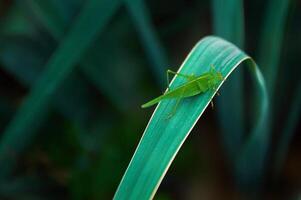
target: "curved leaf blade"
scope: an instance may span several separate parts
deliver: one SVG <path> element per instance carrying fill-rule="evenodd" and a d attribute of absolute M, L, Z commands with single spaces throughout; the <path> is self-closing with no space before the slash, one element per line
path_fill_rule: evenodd
<path fill-rule="evenodd" d="M 180 103 L 174 116 L 170 119 L 166 120 L 167 115 L 172 109 L 175 104 L 175 100 L 168 100 L 160 102 L 154 112 L 149 122 L 132 159 L 125 173 L 115 194 L 114 199 L 149 199 L 153 197 L 169 167 L 183 143 L 198 120 L 224 81 L 216 89 L 200 95 L 185 99 Z M 209 36 L 200 41 L 192 50 L 180 68 L 178 72 L 186 74 L 193 73 L 197 75 L 201 74 L 209 70 L 211 64 L 213 64 L 217 70 L 221 72 L 226 79 L 238 65 L 244 61 L 249 60 L 251 65 L 252 73 L 258 82 L 263 99 L 259 113 L 261 114 L 256 125 L 254 134 L 251 136 L 258 137 L 257 133 L 262 127 L 267 107 L 266 106 L 267 99 L 264 81 L 258 68 L 251 58 L 242 51 L 232 44 L 218 37 Z M 184 80 L 176 76 L 171 83 L 171 87 L 175 87 L 179 85 L 183 84 Z"/>

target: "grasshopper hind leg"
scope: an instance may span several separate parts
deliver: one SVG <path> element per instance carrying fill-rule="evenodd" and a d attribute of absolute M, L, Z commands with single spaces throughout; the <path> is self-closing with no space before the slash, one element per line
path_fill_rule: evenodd
<path fill-rule="evenodd" d="M 179 97 L 177 100 L 176 104 L 173 108 L 171 112 L 168 114 L 167 119 L 169 119 L 173 117 L 176 112 L 178 106 L 182 98 L 183 97 Z"/>
<path fill-rule="evenodd" d="M 183 98 L 183 97 L 185 90 L 184 88 L 183 90 L 180 97 L 178 98 L 177 99 L 176 103 L 171 112 L 171 113 L 168 114 L 167 119 L 169 119 L 174 116 L 175 113 L 180 102 Z"/>

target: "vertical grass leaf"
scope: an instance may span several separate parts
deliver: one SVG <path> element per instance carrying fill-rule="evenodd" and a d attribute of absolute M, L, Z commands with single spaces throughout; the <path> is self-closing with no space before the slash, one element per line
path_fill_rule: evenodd
<path fill-rule="evenodd" d="M 106 63 L 99 64 L 94 61 L 99 59 L 99 51 L 100 50 L 92 46 L 87 53 L 87 54 L 80 62 L 80 68 L 83 72 L 102 93 L 121 110 L 125 109 L 124 101 L 121 101 L 121 98 L 119 98 L 118 91 L 117 89 L 111 89 L 111 82 L 109 77 L 105 76 L 106 74 L 102 72 L 105 71 L 104 67 L 106 67 Z M 50 33 L 55 39 L 59 41 L 63 38 L 65 30 L 68 29 L 70 22 L 65 20 L 64 19 L 57 10 L 53 10 L 49 11 L 47 4 L 42 1 L 33 0 L 28 2 L 21 2 L 24 4 L 29 4 L 30 7 L 35 8 L 34 12 L 41 21 L 43 26 L 50 31 Z M 121 3 L 119 0 L 112 0 L 112 6 L 116 7 L 107 11 L 112 11 L 111 15 L 113 15 Z M 53 2 L 55 7 L 59 7 L 56 5 L 57 1 Z M 102 47 L 99 48 L 103 51 L 105 50 Z M 71 16 L 68 16 L 67 19 L 71 19 Z"/>
<path fill-rule="evenodd" d="M 288 113 L 290 113 L 289 114 L 286 121 L 284 125 L 284 129 L 280 136 L 280 137 L 276 151 L 275 158 L 275 172 L 278 176 L 281 170 L 287 154 L 288 153 L 289 145 L 292 140 L 295 129 L 299 119 L 300 119 L 301 109 L 301 83 L 299 80 L 299 84 L 297 89 L 296 90 L 294 98 Z"/>
<path fill-rule="evenodd" d="M 0 55 L 1 68 L 8 72 L 27 88 L 30 88 L 38 78 L 42 71 L 42 68 L 50 52 L 38 45 L 36 41 L 33 41 L 26 37 L 9 37 L 1 36 Z M 75 70 L 64 82 L 64 83 L 55 94 L 53 103 L 56 109 L 65 117 L 72 121 L 73 123 L 78 124 L 82 127 L 87 127 L 93 120 L 91 120 L 96 113 L 100 113 L 100 109 L 96 112 L 97 108 L 96 94 L 92 92 L 87 83 L 79 74 L 78 70 Z M 74 110 L 78 110 L 75 114 Z"/>
<path fill-rule="evenodd" d="M 232 76 L 230 81 L 222 88 L 222 92 L 224 95 L 217 99 L 218 111 L 218 117 L 222 132 L 222 137 L 226 152 L 226 154 L 232 164 L 237 155 L 237 147 L 241 147 L 243 138 L 245 132 L 244 111 L 243 76 L 243 71 L 240 69 Z M 226 2 L 222 0 L 214 0 L 212 5 L 213 13 L 213 22 L 214 34 L 222 37 L 232 42 L 238 46 L 238 47 L 242 48 L 244 41 L 244 22 L 243 1 L 239 0 L 231 0 Z M 234 106 L 236 110 L 230 117 L 229 114 Z M 232 125 L 231 121 L 236 121 L 236 126 Z"/>
<path fill-rule="evenodd" d="M 50 0 L 51 1 L 31 0 L 27 1 L 16 1 L 21 5 L 23 9 L 29 9 L 26 7 L 29 7 L 36 19 L 40 21 L 41 23 L 46 24 L 46 29 L 50 31 L 54 37 L 55 38 L 59 37 L 65 28 L 63 17 L 63 13 L 58 11 L 60 11 L 54 1 Z M 41 7 L 45 8 L 43 10 L 39 9 Z"/>
<path fill-rule="evenodd" d="M 18 156 L 29 143 L 34 136 L 36 125 L 36 121 L 43 115 L 52 96 L 62 82 L 70 73 L 91 44 L 106 25 L 112 16 L 112 10 L 116 10 L 116 2 L 107 0 L 89 0 L 85 5 L 82 11 L 66 36 L 58 48 L 51 57 L 46 65 L 41 77 L 38 79 L 16 114 L 14 118 L 8 126 L 3 134 L 0 145 L 0 178 L 5 178 L 13 168 L 13 164 Z"/>
<path fill-rule="evenodd" d="M 262 27 L 262 31 L 259 46 L 259 50 L 258 61 L 259 65 L 263 67 L 262 69 L 263 73 L 266 78 L 267 87 L 270 98 L 274 100 L 274 94 L 276 87 L 276 80 L 279 70 L 279 63 L 281 55 L 281 50 L 286 21 L 288 15 L 288 11 L 291 0 L 275 0 L 277 1 L 269 0 L 268 3 Z M 274 102 L 271 102 L 271 107 L 265 130 L 267 134 L 271 134 L 273 127 L 274 119 L 277 114 L 277 107 Z M 267 139 L 266 148 L 267 150 L 270 142 Z M 255 143 L 253 148 L 257 150 L 257 146 Z M 262 155 L 267 154 L 267 152 L 261 152 Z M 277 12 L 274 11 L 277 10 Z"/>
<path fill-rule="evenodd" d="M 164 76 L 166 69 L 165 67 L 168 66 L 168 60 L 165 51 L 160 43 L 155 31 L 153 28 L 150 17 L 150 15 L 144 2 L 144 0 L 125 0 L 125 3 L 131 17 L 136 28 L 148 57 L 153 67 L 153 71 L 159 85 L 162 88 L 165 84 L 165 76 Z"/>
<path fill-rule="evenodd" d="M 263 68 L 262 70 L 265 77 L 266 77 L 267 87 L 270 94 L 272 95 L 275 88 L 275 83 L 278 72 L 279 64 L 281 49 L 287 16 L 290 3 L 290 0 L 270 0 L 265 14 L 264 21 L 262 28 L 263 28 L 260 40 L 259 54 L 258 58 L 258 62 Z M 277 12 L 274 11 L 277 10 Z"/>

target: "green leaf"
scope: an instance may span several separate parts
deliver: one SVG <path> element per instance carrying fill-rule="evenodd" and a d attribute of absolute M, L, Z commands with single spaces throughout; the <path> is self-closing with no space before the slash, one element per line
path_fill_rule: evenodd
<path fill-rule="evenodd" d="M 279 64 L 280 57 L 281 53 L 283 37 L 285 29 L 286 21 L 288 15 L 288 11 L 291 0 L 270 0 L 268 4 L 263 23 L 262 28 L 262 32 L 261 34 L 259 51 L 258 62 L 263 68 L 262 71 L 265 77 L 266 77 L 267 87 L 270 94 L 273 95 L 275 87 L 275 83 L 278 72 Z M 277 10 L 277 12 L 274 11 Z"/>
<path fill-rule="evenodd" d="M 16 0 L 21 6 L 28 16 L 33 16 L 36 21 L 50 32 L 50 33 L 55 39 L 62 38 L 63 34 L 67 31 L 82 5 L 83 4 L 82 0 L 65 1 L 55 0 L 50 0 L 46 1 L 42 0 L 32 0 L 24 1 Z"/>
<path fill-rule="evenodd" d="M 85 56 L 80 62 L 80 69 L 108 99 L 116 105 L 119 109 L 124 110 L 126 106 L 124 101 L 122 101 L 119 88 L 112 89 L 113 82 L 114 82 L 111 78 L 107 76 L 106 69 L 108 64 L 104 59 L 100 59 L 104 62 L 99 63 L 99 57 L 104 55 L 107 50 L 105 45 L 96 41 L 89 49 Z M 66 30 L 71 22 L 71 15 L 65 17 L 58 11 L 61 9 L 52 9 L 52 7 L 56 8 L 60 7 L 61 2 L 57 1 L 53 2 L 46 2 L 39 0 L 32 0 L 28 2 L 22 1 L 22 4 L 32 7 L 31 11 L 35 13 L 37 18 L 42 22 L 42 26 L 46 27 L 54 38 L 59 41 L 63 38 L 65 30 Z M 114 14 L 120 6 L 120 0 L 115 0 L 111 2 L 114 7 L 111 11 L 110 15 Z M 70 12 L 70 8 L 65 7 L 66 13 Z M 51 3 L 51 6 L 47 5 Z"/>
<path fill-rule="evenodd" d="M 279 71 L 279 62 L 281 57 L 281 53 L 283 37 L 289 9 L 290 0 L 269 0 L 268 3 L 262 26 L 262 31 L 260 39 L 259 48 L 258 62 L 262 69 L 264 77 L 265 75 L 268 92 L 271 99 L 275 99 L 275 92 L 276 87 L 278 87 L 276 79 L 278 75 Z M 272 133 L 275 117 L 280 113 L 274 100 L 269 107 L 271 107 L 265 129 L 268 135 Z M 266 146 L 266 152 L 271 141 L 267 140 Z M 257 152 L 257 146 L 255 143 L 254 148 Z M 267 152 L 260 153 L 264 156 Z M 282 143 L 285 141 L 290 142 L 285 139 Z M 284 149 L 286 147 L 279 147 Z M 291 137 L 289 136 L 282 136 L 285 137 Z M 278 96 L 276 98 L 280 98 Z M 274 11 L 277 10 L 277 12 Z"/>
<path fill-rule="evenodd" d="M 115 199 L 150 199 L 154 196 L 157 189 L 177 153 L 192 129 L 214 96 L 218 89 L 225 82 L 221 82 L 216 90 L 209 91 L 201 95 L 185 99 L 180 103 L 174 116 L 170 119 L 166 119 L 175 104 L 175 100 L 169 100 L 161 101 L 155 110 L 149 122 L 132 159 L 125 173 L 115 194 Z M 179 73 L 189 74 L 193 73 L 197 75 L 207 72 L 212 64 L 226 78 L 243 62 L 245 61 L 248 65 L 259 89 L 259 96 L 261 100 L 258 109 L 259 114 L 254 128 L 251 134 L 251 138 L 260 140 L 263 136 L 257 133 L 262 129 L 266 115 L 267 109 L 267 98 L 264 81 L 260 71 L 254 61 L 246 54 L 232 44 L 220 38 L 211 36 L 205 38 L 198 43 L 192 50 L 178 71 Z M 171 87 L 175 87 L 183 84 L 185 80 L 177 76 L 171 83 Z M 237 110 L 234 106 L 231 114 Z"/>
<path fill-rule="evenodd" d="M 8 37 L 2 36 L 0 48 L 0 62 L 2 63 L 1 67 L 16 78 L 24 87 L 30 88 L 38 78 L 42 71 L 42 67 L 50 53 L 49 48 L 43 48 L 39 43 L 39 41 L 33 41 L 26 37 L 19 36 Z M 79 72 L 76 69 L 64 82 L 64 83 L 55 94 L 53 103 L 58 111 L 74 123 L 79 124 L 82 128 L 87 127 L 95 120 L 92 120 L 96 113 L 100 113 L 100 110 L 97 105 L 97 99 L 95 94 L 91 89 L 86 81 L 81 77 Z M 73 111 L 77 109 L 77 113 Z"/>
<path fill-rule="evenodd" d="M 231 165 L 232 165 L 237 155 L 237 148 L 241 147 L 244 135 L 246 131 L 245 126 L 244 106 L 243 79 L 243 72 L 240 68 L 231 78 L 227 84 L 223 87 L 221 91 L 224 95 L 217 99 L 218 117 L 222 133 L 221 137 L 222 137 L 225 149 Z M 213 13 L 213 22 L 214 34 L 222 37 L 232 42 L 242 49 L 244 40 L 244 22 L 243 1 L 239 0 L 232 0 L 228 1 L 218 0 L 214 0 L 212 5 Z M 236 126 L 231 125 L 234 120 L 236 122 Z M 235 113 L 230 110 L 235 107 Z M 229 116 L 230 111 L 232 114 Z"/>
<path fill-rule="evenodd" d="M 297 88 L 294 96 L 291 103 L 286 122 L 284 124 L 284 129 L 280 136 L 275 155 L 275 169 L 276 175 L 279 175 L 283 166 L 287 153 L 288 153 L 289 145 L 292 140 L 295 129 L 301 114 L 301 83 L 299 80 L 299 84 Z"/>
<path fill-rule="evenodd" d="M 72 71 L 83 55 L 96 38 L 99 33 L 104 29 L 116 8 L 116 3 L 108 0 L 91 0 L 86 3 L 76 21 L 67 35 L 49 60 L 40 78 L 36 81 L 29 94 L 24 101 L 14 118 L 4 131 L 0 146 L 0 178 L 6 177 L 13 168 L 13 164 L 18 156 L 29 143 L 35 135 L 36 124 L 40 117 L 44 115 L 50 101 L 54 93 L 60 85 Z"/>
<path fill-rule="evenodd" d="M 125 0 L 125 4 L 127 8 L 135 26 L 139 35 L 150 62 L 153 68 L 153 72 L 158 82 L 160 87 L 165 86 L 165 77 L 164 75 L 166 71 L 166 66 L 168 66 L 167 56 L 161 44 L 160 43 L 155 31 L 152 25 L 150 15 L 146 6 L 143 0 Z"/>
<path fill-rule="evenodd" d="M 56 1 L 50 0 L 46 1 L 36 0 L 31 0 L 27 1 L 18 1 L 24 10 L 28 10 L 29 7 L 30 9 L 37 20 L 46 25 L 45 27 L 51 32 L 54 38 L 58 38 L 64 31 L 66 27 L 65 25 L 66 21 L 64 21 L 64 12 L 59 9 L 58 2 Z M 39 9 L 42 7 L 44 9 Z"/>
<path fill-rule="evenodd" d="M 268 4 L 264 19 L 263 28 L 260 39 L 259 49 L 258 62 L 263 68 L 262 70 L 265 77 L 267 81 L 267 89 L 272 100 L 275 94 L 274 94 L 276 87 L 276 80 L 279 70 L 279 63 L 281 55 L 282 44 L 286 21 L 288 13 L 289 6 L 291 1 L 287 0 L 270 0 Z M 274 119 L 274 115 L 277 115 L 277 106 L 272 103 L 271 106 L 271 111 L 270 115 L 269 120 L 266 127 L 267 131 L 272 131 Z M 277 12 L 274 11 L 277 10 Z"/>

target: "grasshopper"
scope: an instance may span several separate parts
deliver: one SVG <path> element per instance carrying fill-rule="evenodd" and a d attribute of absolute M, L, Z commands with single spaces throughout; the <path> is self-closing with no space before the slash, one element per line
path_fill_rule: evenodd
<path fill-rule="evenodd" d="M 146 108 L 154 105 L 165 99 L 171 99 L 176 98 L 177 100 L 175 105 L 168 117 L 168 118 L 172 117 L 175 113 L 180 102 L 183 98 L 191 97 L 197 95 L 207 92 L 209 90 L 215 90 L 217 85 L 223 80 L 223 76 L 222 76 L 221 72 L 217 71 L 212 65 L 209 71 L 198 76 L 197 76 L 193 74 L 187 75 L 189 74 L 183 74 L 179 73 L 169 70 L 168 69 L 166 73 L 168 86 L 169 84 L 169 75 L 171 74 L 177 76 L 184 77 L 187 81 L 187 82 L 173 89 L 168 88 L 166 92 L 162 95 L 146 103 L 141 106 L 142 108 Z"/>

